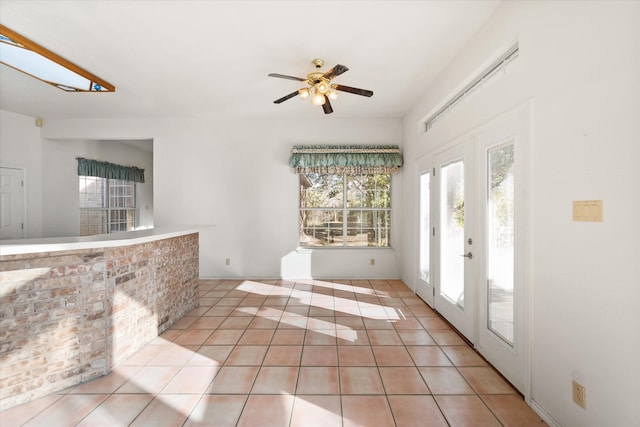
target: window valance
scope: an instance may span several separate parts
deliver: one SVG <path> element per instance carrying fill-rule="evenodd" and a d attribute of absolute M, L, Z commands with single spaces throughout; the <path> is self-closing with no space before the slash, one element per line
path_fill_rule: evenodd
<path fill-rule="evenodd" d="M 367 145 L 345 146 L 313 145 L 315 146 L 293 146 L 290 161 L 290 166 L 295 169 L 296 173 L 346 174 L 368 174 L 395 173 L 402 167 L 403 161 L 399 146 L 395 145 Z"/>
<path fill-rule="evenodd" d="M 144 169 L 131 166 L 123 166 L 111 163 L 81 158 L 77 158 L 78 162 L 78 176 L 92 176 L 112 179 L 116 179 L 137 182 L 144 183 Z"/>

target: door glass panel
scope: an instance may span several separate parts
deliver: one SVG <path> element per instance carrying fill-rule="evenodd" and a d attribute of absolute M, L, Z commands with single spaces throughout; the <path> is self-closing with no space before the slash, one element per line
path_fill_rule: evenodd
<path fill-rule="evenodd" d="M 452 302 L 462 308 L 464 307 L 464 264 L 465 258 L 461 256 L 465 253 L 464 232 L 464 162 L 460 160 L 441 166 L 441 190 L 440 217 L 442 234 L 440 239 L 441 245 L 441 262 L 440 293 Z"/>
<path fill-rule="evenodd" d="M 488 222 L 487 269 L 488 303 L 488 328 L 509 344 L 513 346 L 514 334 L 514 203 L 514 144 L 508 144 L 488 151 L 488 210 L 487 214 Z"/>
<path fill-rule="evenodd" d="M 425 173 L 420 176 L 420 279 L 426 283 L 430 283 L 430 206 L 430 173 Z"/>

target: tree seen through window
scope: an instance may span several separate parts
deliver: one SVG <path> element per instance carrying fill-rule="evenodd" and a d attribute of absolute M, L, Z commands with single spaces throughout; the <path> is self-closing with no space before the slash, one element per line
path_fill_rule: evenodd
<path fill-rule="evenodd" d="M 319 247 L 390 247 L 391 227 L 391 174 L 358 175 L 340 174 L 310 174 L 300 174 L 300 246 Z"/>

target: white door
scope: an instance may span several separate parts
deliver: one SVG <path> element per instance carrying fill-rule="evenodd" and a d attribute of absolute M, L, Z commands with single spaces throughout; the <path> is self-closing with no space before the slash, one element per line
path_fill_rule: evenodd
<path fill-rule="evenodd" d="M 475 344 L 479 352 L 528 398 L 527 375 L 528 336 L 526 326 L 527 301 L 526 244 L 530 228 L 527 224 L 527 162 L 529 114 L 527 105 L 504 114 L 484 127 L 477 137 L 478 172 L 476 179 L 480 203 L 477 207 L 478 223 L 482 225 L 483 233 L 479 235 L 478 243 L 483 247 L 478 260 L 481 265 L 478 276 L 478 338 Z"/>
<path fill-rule="evenodd" d="M 0 239 L 19 239 L 24 237 L 24 171 L 20 169 L 0 167 Z"/>
<path fill-rule="evenodd" d="M 432 157 L 433 172 L 430 176 L 426 168 L 417 169 L 420 192 L 420 220 L 419 275 L 416 291 L 428 292 L 433 285 L 433 307 L 474 345 L 476 349 L 529 400 L 530 394 L 527 365 L 529 352 L 527 314 L 529 301 L 526 270 L 527 242 L 530 238 L 527 214 L 529 123 L 530 108 L 527 104 L 505 113 L 489 123 L 475 130 L 472 137 L 461 138 L 458 143 Z M 426 277 L 424 265 L 430 266 Z M 430 190 L 426 191 L 428 181 Z"/>
<path fill-rule="evenodd" d="M 470 139 L 435 156 L 435 179 L 437 191 L 433 195 L 432 200 L 435 200 L 437 214 L 435 220 L 436 273 L 434 306 L 457 330 L 473 343 L 475 338 L 476 294 L 474 284 L 475 271 L 474 244 L 475 233 L 473 212 L 474 186 L 474 161 L 473 144 Z"/>

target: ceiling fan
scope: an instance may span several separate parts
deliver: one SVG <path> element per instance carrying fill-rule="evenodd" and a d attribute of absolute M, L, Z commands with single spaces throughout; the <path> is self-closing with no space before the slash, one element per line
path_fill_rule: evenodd
<path fill-rule="evenodd" d="M 304 87 L 285 96 L 274 101 L 275 104 L 279 104 L 298 95 L 303 99 L 310 97 L 313 105 L 322 105 L 325 115 L 334 112 L 330 101 L 337 99 L 337 91 L 341 91 L 368 97 L 373 95 L 373 91 L 332 83 L 332 79 L 340 75 L 349 70 L 346 66 L 339 64 L 328 71 L 324 72 L 320 70 L 325 63 L 322 59 L 316 58 L 311 63 L 316 67 L 316 71 L 309 73 L 306 78 L 297 77 L 274 73 L 268 74 L 268 76 L 273 77 L 300 81 L 306 83 L 309 87 Z"/>

